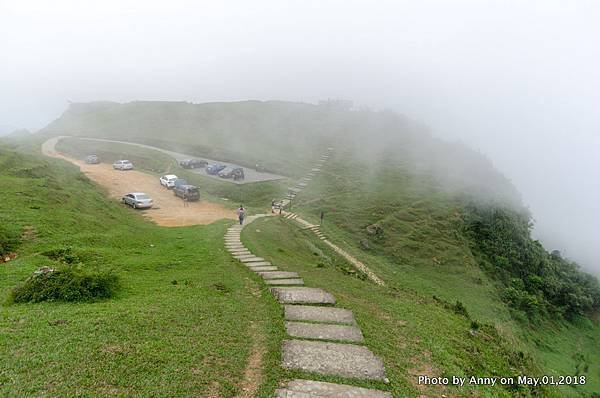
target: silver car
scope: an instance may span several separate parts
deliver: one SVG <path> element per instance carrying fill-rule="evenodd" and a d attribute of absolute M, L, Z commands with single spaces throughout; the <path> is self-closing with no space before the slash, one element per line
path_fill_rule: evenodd
<path fill-rule="evenodd" d="M 153 204 L 153 201 L 147 194 L 139 192 L 134 193 L 128 193 L 122 197 L 122 203 L 132 206 L 134 209 L 151 208 Z"/>
<path fill-rule="evenodd" d="M 124 171 L 125 170 L 129 170 L 133 169 L 133 163 L 128 160 L 119 160 L 114 163 L 113 164 L 113 169 Z"/>

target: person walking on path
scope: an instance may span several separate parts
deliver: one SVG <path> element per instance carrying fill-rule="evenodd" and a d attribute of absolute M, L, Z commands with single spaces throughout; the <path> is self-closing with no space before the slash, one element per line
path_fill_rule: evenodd
<path fill-rule="evenodd" d="M 276 203 L 275 199 L 273 199 L 271 205 L 272 214 L 275 214 Z"/>
<path fill-rule="evenodd" d="M 245 217 L 245 210 L 243 207 L 243 205 L 240 205 L 240 207 L 237 211 L 237 214 L 239 219 L 240 225 L 242 225 Z"/>

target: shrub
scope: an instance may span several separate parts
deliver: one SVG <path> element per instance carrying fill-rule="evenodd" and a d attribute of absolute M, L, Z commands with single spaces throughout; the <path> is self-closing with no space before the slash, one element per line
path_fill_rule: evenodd
<path fill-rule="evenodd" d="M 82 301 L 91 301 L 109 298 L 113 296 L 119 288 L 119 284 L 117 276 L 107 272 L 88 272 L 72 266 L 66 266 L 60 269 L 54 270 L 49 269 L 45 272 L 37 272 L 26 280 L 23 284 L 13 289 L 10 296 L 9 301 L 16 303 L 29 302 L 56 301 L 65 301 L 69 302 Z"/>

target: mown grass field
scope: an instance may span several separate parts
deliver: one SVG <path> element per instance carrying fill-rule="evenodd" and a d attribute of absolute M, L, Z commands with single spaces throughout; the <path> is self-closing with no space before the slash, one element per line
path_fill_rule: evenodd
<path fill-rule="evenodd" d="M 249 357 L 256 348 L 264 350 L 266 363 L 273 363 L 279 354 L 279 346 L 270 343 L 278 339 L 279 308 L 258 282 L 257 278 L 231 259 L 222 246 L 222 237 L 228 224 L 222 221 L 206 226 L 163 228 L 149 223 L 134 211 L 106 198 L 101 190 L 73 167 L 62 161 L 17 154 L 3 146 L 0 150 L 0 223 L 22 233 L 22 242 L 15 260 L 0 265 L 0 296 L 4 299 L 12 288 L 23 281 L 41 266 L 61 266 L 41 253 L 51 249 L 71 247 L 86 269 L 112 270 L 119 277 L 122 287 L 115 298 L 91 303 L 46 303 L 1 305 L 0 313 L 0 395 L 5 396 L 232 396 L 239 393 Z M 275 380 L 265 374 L 258 387 L 258 396 L 268 396 L 275 389 Z M 256 347 L 256 336 L 260 334 L 266 338 Z"/>

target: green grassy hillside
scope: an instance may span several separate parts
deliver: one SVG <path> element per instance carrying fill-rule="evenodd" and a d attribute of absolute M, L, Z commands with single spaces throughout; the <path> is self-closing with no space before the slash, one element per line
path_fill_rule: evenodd
<path fill-rule="evenodd" d="M 369 266 L 388 283 L 386 288 L 378 288 L 358 278 L 351 268 L 308 235 L 280 221 L 262 221 L 244 233 L 244 238 L 259 254 L 303 272 L 311 285 L 325 287 L 356 313 L 370 345 L 386 361 L 396 396 L 430 395 L 439 396 L 441 392 L 414 385 L 415 375 L 423 372 L 438 375 L 582 375 L 587 378 L 586 386 L 536 390 L 523 387 L 518 393 L 527 396 L 593 396 L 600 388 L 600 327 L 598 321 L 600 290 L 597 280 L 581 272 L 576 265 L 556 252 L 549 252 L 530 237 L 531 218 L 513 185 L 483 156 L 458 143 L 443 142 L 432 137 L 424 126 L 390 112 L 354 111 L 334 103 L 315 105 L 279 102 L 250 101 L 237 103 L 196 104 L 152 102 L 75 104 L 42 132 L 45 136 L 66 134 L 135 141 L 249 165 L 259 162 L 292 178 L 304 174 L 327 146 L 335 147 L 334 156 L 319 175 L 293 202 L 291 210 L 316 223 L 322 210 L 325 214 L 324 233 Z M 207 181 L 207 192 L 216 198 L 241 196 L 257 210 L 275 194 L 282 194 L 287 183 L 253 184 L 252 190 L 236 193 L 230 187 Z M 508 396 L 516 392 L 507 388 L 489 389 L 478 387 L 471 391 L 450 391 L 450 395 Z M 274 378 L 288 375 L 276 367 L 269 371 Z"/>
<path fill-rule="evenodd" d="M 233 396 L 239 392 L 247 361 L 259 333 L 277 342 L 279 309 L 254 277 L 249 276 L 223 249 L 221 242 L 227 223 L 221 222 L 206 226 L 162 228 L 145 221 L 139 214 L 105 197 L 102 191 L 67 162 L 17 153 L 0 145 L 0 237 L 10 251 L 19 254 L 14 260 L 0 264 L 0 295 L 4 301 L 10 291 L 42 266 L 63 267 L 67 265 L 47 252 L 70 248 L 69 261 L 86 270 L 110 271 L 119 278 L 121 288 L 116 297 L 100 301 L 80 303 L 54 302 L 2 305 L 0 311 L 0 396 L 24 396 Z M 267 376 L 261 390 L 265 397 L 275 388 L 275 381 Z M 266 360 L 277 355 L 278 346 L 268 346 Z"/>
<path fill-rule="evenodd" d="M 589 396 L 600 389 L 600 366 L 594 358 L 600 357 L 600 324 L 597 319 L 598 282 L 564 259 L 553 259 L 557 254 L 546 254 L 538 243 L 530 240 L 528 228 L 521 230 L 522 219 L 527 223 L 528 215 L 524 214 L 517 223 L 506 222 L 503 230 L 496 224 L 481 224 L 494 231 L 496 235 L 470 228 L 474 218 L 493 205 L 484 202 L 472 192 L 447 190 L 438 182 L 408 170 L 399 162 L 389 160 L 374 172 L 368 162 L 358 163 L 355 152 L 338 151 L 323 169 L 321 173 L 294 201 L 291 209 L 313 223 L 318 223 L 321 211 L 325 212 L 323 232 L 372 268 L 392 289 L 413 294 L 411 311 L 420 313 L 424 303 L 461 303 L 472 321 L 490 325 L 498 334 L 497 338 L 517 352 L 524 352 L 538 374 L 569 375 L 586 375 L 588 382 L 586 386 L 560 389 L 562 396 Z M 556 297 L 568 296 L 574 298 L 563 303 L 553 301 L 541 288 L 535 292 L 533 308 L 513 305 L 505 296 L 517 280 L 527 285 L 533 279 L 544 287 L 548 285 Z M 494 354 L 475 364 L 454 367 L 449 359 L 434 361 L 441 374 L 468 374 L 485 370 Z M 441 344 L 437 348 L 444 352 L 452 349 L 443 343 L 453 330 L 431 329 L 431 339 Z M 415 320 L 404 328 L 424 334 L 424 320 Z M 502 249 L 490 250 L 488 240 L 500 245 Z M 539 274 L 526 267 L 541 267 Z M 498 203 L 495 211 L 499 212 L 506 206 Z M 589 304 L 584 311 L 577 308 L 585 303 Z M 514 271 L 505 263 L 519 267 Z M 519 290 L 523 294 L 530 294 L 531 290 Z M 518 272 L 524 273 L 521 280 Z M 534 307 L 539 312 L 530 312 Z M 404 320 L 407 314 L 399 315 Z"/>

